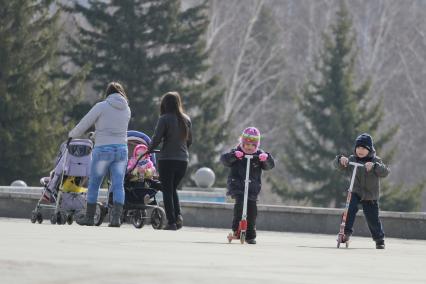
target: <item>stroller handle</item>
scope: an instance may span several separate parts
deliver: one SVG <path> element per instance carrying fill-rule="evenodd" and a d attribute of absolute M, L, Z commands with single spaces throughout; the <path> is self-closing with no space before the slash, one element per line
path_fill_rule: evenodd
<path fill-rule="evenodd" d="M 70 136 L 67 140 L 66 145 L 67 149 L 69 145 L 73 138 L 71 137 Z"/>

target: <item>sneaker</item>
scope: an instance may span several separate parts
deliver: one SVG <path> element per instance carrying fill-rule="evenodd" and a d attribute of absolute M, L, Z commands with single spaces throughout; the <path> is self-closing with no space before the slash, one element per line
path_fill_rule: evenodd
<path fill-rule="evenodd" d="M 376 249 L 385 249 L 385 245 L 384 240 L 380 240 L 376 241 Z"/>
<path fill-rule="evenodd" d="M 177 215 L 176 222 L 176 226 L 178 230 L 182 228 L 183 226 L 183 219 L 182 215 Z"/>
<path fill-rule="evenodd" d="M 166 227 L 162 230 L 169 230 L 176 231 L 177 229 L 177 227 L 175 223 L 170 224 L 166 225 Z"/>
<path fill-rule="evenodd" d="M 245 243 L 252 244 L 256 244 L 256 240 L 254 239 L 249 239 L 245 241 L 247 242 Z"/>

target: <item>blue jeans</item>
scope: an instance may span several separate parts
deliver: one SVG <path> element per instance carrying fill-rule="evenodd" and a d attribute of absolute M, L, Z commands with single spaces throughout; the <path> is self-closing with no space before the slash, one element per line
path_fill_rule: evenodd
<path fill-rule="evenodd" d="M 111 176 L 111 190 L 113 193 L 114 203 L 124 204 L 124 177 L 126 172 L 128 156 L 128 149 L 126 144 L 113 144 L 111 145 L 96 146 L 93 150 L 92 155 L 92 160 L 89 181 L 87 199 L 87 203 L 93 204 L 97 202 L 99 189 L 105 176 L 109 172 Z"/>
<path fill-rule="evenodd" d="M 372 238 L 376 241 L 384 239 L 384 233 L 383 228 L 381 222 L 379 218 L 379 208 L 377 200 L 365 200 L 361 201 L 361 199 L 359 195 L 355 193 L 352 193 L 348 211 L 348 214 L 345 227 L 345 234 L 351 235 L 353 232 L 352 228 L 355 221 L 356 213 L 359 211 L 358 206 L 361 202 L 363 208 L 363 212 L 367 222 Z"/>

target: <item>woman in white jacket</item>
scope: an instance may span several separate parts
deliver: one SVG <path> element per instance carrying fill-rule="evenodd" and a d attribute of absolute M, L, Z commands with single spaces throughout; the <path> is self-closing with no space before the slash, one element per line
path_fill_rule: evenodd
<path fill-rule="evenodd" d="M 123 211 L 124 197 L 124 177 L 126 169 L 128 156 L 127 139 L 127 129 L 131 114 L 127 97 L 122 86 L 116 82 L 110 82 L 107 87 L 105 100 L 96 104 L 69 133 L 69 138 L 76 138 L 82 136 L 91 126 L 95 125 L 95 146 L 92 153 L 92 161 L 88 187 L 86 215 L 76 222 L 82 225 L 93 226 L 99 189 L 106 174 L 111 172 L 111 189 L 113 193 L 113 203 L 112 217 L 109 226 L 114 227 L 120 227 L 120 217 Z"/>

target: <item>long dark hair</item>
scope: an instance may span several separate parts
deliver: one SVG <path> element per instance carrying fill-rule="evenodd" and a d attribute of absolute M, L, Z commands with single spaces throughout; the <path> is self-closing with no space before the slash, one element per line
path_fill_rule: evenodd
<path fill-rule="evenodd" d="M 168 113 L 172 113 L 176 115 L 178 119 L 179 125 L 182 131 L 182 137 L 187 140 L 189 130 L 184 115 L 184 111 L 182 105 L 180 96 L 178 92 L 168 92 L 162 96 L 160 107 L 160 114 L 162 115 Z"/>
<path fill-rule="evenodd" d="M 107 87 L 106 92 L 106 96 L 109 96 L 110 94 L 117 93 L 124 97 L 128 103 L 128 99 L 123 87 L 120 83 L 116 82 L 110 82 Z"/>

